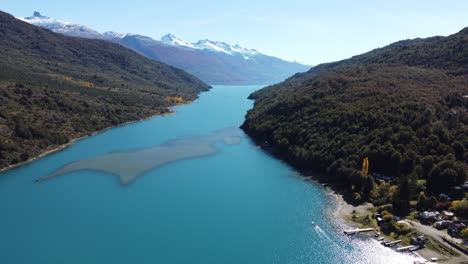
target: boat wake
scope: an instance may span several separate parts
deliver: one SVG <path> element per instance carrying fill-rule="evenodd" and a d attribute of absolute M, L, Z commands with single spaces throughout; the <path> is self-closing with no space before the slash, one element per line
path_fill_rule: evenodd
<path fill-rule="evenodd" d="M 317 234 L 321 237 L 326 239 L 330 241 L 332 241 L 332 240 L 324 230 L 322 229 L 317 225 L 315 225 L 314 228 L 315 229 Z"/>
<path fill-rule="evenodd" d="M 347 250 L 346 248 L 345 248 L 336 241 L 329 236 L 320 226 L 316 225 L 314 225 L 313 228 L 320 238 L 326 240 L 330 242 L 335 246 L 339 248 Z"/>

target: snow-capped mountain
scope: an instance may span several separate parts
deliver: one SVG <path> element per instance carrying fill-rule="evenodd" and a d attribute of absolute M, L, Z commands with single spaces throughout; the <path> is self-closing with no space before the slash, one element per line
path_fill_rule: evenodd
<path fill-rule="evenodd" d="M 256 50 L 243 48 L 236 44 L 235 46 L 222 42 L 212 41 L 207 39 L 203 40 L 199 40 L 198 42 L 194 43 L 189 43 L 182 40 L 176 37 L 172 34 L 167 34 L 162 37 L 160 41 L 166 44 L 173 46 L 184 47 L 196 49 L 205 50 L 224 53 L 230 55 L 240 54 L 245 55 L 245 59 L 248 59 L 249 57 L 258 53 Z"/>
<path fill-rule="evenodd" d="M 183 41 L 175 37 L 174 35 L 170 34 L 166 34 L 166 35 L 162 37 L 160 41 L 163 43 L 174 46 L 186 47 L 190 48 L 194 48 L 194 45 L 191 44 Z"/>
<path fill-rule="evenodd" d="M 92 29 L 85 26 L 47 17 L 42 15 L 36 11 L 33 16 L 24 18 L 16 17 L 21 20 L 37 26 L 45 28 L 55 32 L 67 35 L 86 38 L 103 38 L 102 34 Z"/>
<path fill-rule="evenodd" d="M 213 41 L 206 39 L 205 40 L 201 40 L 194 44 L 194 47 L 200 49 L 205 49 L 214 51 L 218 52 L 222 52 L 226 53 L 230 55 L 239 54 L 250 56 L 258 54 L 257 50 L 244 48 L 236 44 L 235 46 L 222 42 Z"/>
<path fill-rule="evenodd" d="M 42 16 L 39 12 L 34 12 L 33 16 L 19 19 L 31 24 L 48 29 L 57 33 L 71 36 L 105 40 L 118 43 L 145 55 L 150 58 L 185 70 L 210 84 L 271 84 L 282 81 L 286 78 L 298 72 L 308 71 L 310 66 L 294 62 L 290 62 L 260 53 L 254 49 L 249 49 L 236 45 L 206 39 L 193 43 L 186 42 L 169 33 L 158 40 L 149 37 L 130 33 L 122 34 L 111 31 L 100 33 L 86 26 Z"/>
<path fill-rule="evenodd" d="M 104 39 L 110 39 L 108 40 L 117 39 L 121 39 L 127 35 L 125 34 L 119 33 L 111 31 L 107 31 L 102 34 L 104 37 Z"/>

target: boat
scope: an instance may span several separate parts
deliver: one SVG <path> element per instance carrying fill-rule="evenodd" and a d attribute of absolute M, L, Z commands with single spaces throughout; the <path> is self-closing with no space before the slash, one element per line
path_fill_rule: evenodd
<path fill-rule="evenodd" d="M 410 252 L 416 251 L 420 249 L 420 246 L 418 245 L 416 245 L 408 249 Z"/>
<path fill-rule="evenodd" d="M 409 245 L 411 246 L 399 247 L 397 248 L 396 251 L 401 252 L 411 251 L 409 250 L 411 249 L 415 246 Z"/>
<path fill-rule="evenodd" d="M 311 223 L 315 228 L 317 225 L 313 220 Z"/>
<path fill-rule="evenodd" d="M 388 247 L 392 247 L 401 242 L 403 241 L 401 240 L 396 240 L 394 241 L 388 241 L 381 243 L 385 246 Z"/>

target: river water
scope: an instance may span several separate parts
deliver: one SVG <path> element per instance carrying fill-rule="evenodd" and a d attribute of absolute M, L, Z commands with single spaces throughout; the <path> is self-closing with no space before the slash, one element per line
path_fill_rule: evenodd
<path fill-rule="evenodd" d="M 115 128 L 78 142 L 71 147 L 21 167 L 0 174 L 0 263 L 24 263 L 205 263 L 412 263 L 412 258 L 380 246 L 375 240 L 344 236 L 333 214 L 337 207 L 332 199 L 320 185 L 300 177 L 295 170 L 257 148 L 238 128 L 243 122 L 245 113 L 253 104 L 246 97 L 261 86 L 215 86 L 211 91 L 201 94 L 200 99 L 189 105 L 175 107 L 176 114 L 154 118 Z M 317 223 L 317 228 L 311 225 L 312 220 Z M 46 176 L 43 182 L 34 181 Z"/>

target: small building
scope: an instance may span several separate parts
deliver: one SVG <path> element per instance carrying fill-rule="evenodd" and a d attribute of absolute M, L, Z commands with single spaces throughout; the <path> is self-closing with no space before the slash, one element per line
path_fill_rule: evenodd
<path fill-rule="evenodd" d="M 449 220 L 453 219 L 454 215 L 454 213 L 449 211 L 442 211 L 442 215 L 441 215 L 443 220 Z"/>
<path fill-rule="evenodd" d="M 452 224 L 452 221 L 444 220 L 440 221 L 437 221 L 434 226 L 436 228 L 440 230 L 442 229 L 446 229 L 448 226 Z"/>
<path fill-rule="evenodd" d="M 421 222 L 426 223 L 432 223 L 436 221 L 440 218 L 440 213 L 436 211 L 424 211 L 419 214 L 419 218 Z"/>

